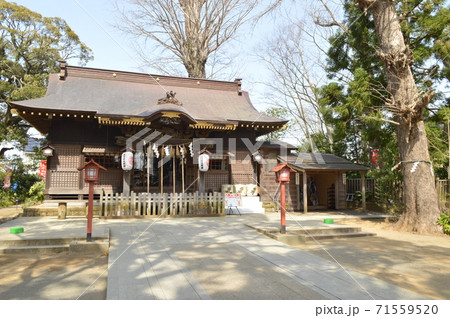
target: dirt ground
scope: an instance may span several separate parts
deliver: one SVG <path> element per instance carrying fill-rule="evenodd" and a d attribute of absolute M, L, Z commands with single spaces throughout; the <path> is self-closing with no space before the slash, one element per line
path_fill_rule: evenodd
<path fill-rule="evenodd" d="M 107 273 L 108 258 L 106 255 L 57 253 L 50 255 L 0 255 L 0 300 L 71 300 L 80 299 L 101 300 L 106 299 Z"/>
<path fill-rule="evenodd" d="M 450 299 L 450 277 L 449 273 L 450 267 L 450 235 L 422 235 L 394 230 L 392 223 L 368 221 L 348 221 L 340 223 L 361 227 L 363 232 L 376 232 L 377 236 L 354 238 L 348 238 L 319 241 L 320 247 L 314 242 L 295 246 L 299 248 L 330 260 L 333 259 L 322 249 L 325 249 L 342 265 L 356 270 L 433 299 Z"/>

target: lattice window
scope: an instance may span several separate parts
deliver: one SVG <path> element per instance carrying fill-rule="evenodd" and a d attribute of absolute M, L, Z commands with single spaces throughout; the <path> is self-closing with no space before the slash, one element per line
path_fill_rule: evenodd
<path fill-rule="evenodd" d="M 76 170 L 80 165 L 80 161 L 81 147 L 80 145 L 52 145 L 55 149 L 55 155 L 51 159 L 51 165 L 49 169 L 54 170 L 72 170 L 72 169 Z"/>
<path fill-rule="evenodd" d="M 78 186 L 79 178 L 79 171 L 77 170 L 75 171 L 51 171 L 51 187 L 54 188 L 67 188 L 78 189 L 79 185 Z"/>
<path fill-rule="evenodd" d="M 228 184 L 228 172 L 216 172 L 210 171 L 205 174 L 205 187 L 207 191 L 220 192 L 222 184 Z"/>
<path fill-rule="evenodd" d="M 226 171 L 227 169 L 227 160 L 225 159 L 211 159 L 210 162 L 210 167 L 209 165 L 210 170 L 222 171 Z"/>
<path fill-rule="evenodd" d="M 253 173 L 233 173 L 232 176 L 232 180 L 231 180 L 233 184 L 255 184 L 256 182 L 253 177 Z"/>

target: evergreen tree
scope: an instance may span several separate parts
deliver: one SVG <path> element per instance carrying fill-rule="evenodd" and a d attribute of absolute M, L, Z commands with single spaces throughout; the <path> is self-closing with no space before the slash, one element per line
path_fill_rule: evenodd
<path fill-rule="evenodd" d="M 444 81 L 448 81 L 450 39 L 449 34 L 450 16 L 444 0 L 388 1 L 359 0 L 361 1 L 344 1 L 346 30 L 339 31 L 330 40 L 331 44 L 327 69 L 329 76 L 334 82 L 321 89 L 323 116 L 334 124 L 337 144 L 334 148 L 348 158 L 363 163 L 367 162 L 370 147 L 380 149 L 382 161 L 377 177 L 394 180 L 402 175 L 404 180 L 405 208 L 406 212 L 402 223 L 405 227 L 424 232 L 437 230 L 434 218 L 438 211 L 432 177 L 430 173 L 430 161 L 443 164 L 444 160 L 436 160 L 443 151 L 445 144 L 442 140 L 442 128 L 439 124 L 441 109 L 449 105 L 442 94 L 433 95 L 430 90 Z M 398 159 L 403 162 L 401 175 L 391 168 Z M 415 174 L 411 164 L 419 160 L 422 164 Z M 431 157 L 430 160 L 425 131 L 428 132 Z M 432 100 L 434 112 L 430 112 L 426 106 Z M 397 142 L 392 142 L 393 137 L 397 137 Z M 395 148 L 398 144 L 399 153 Z"/>
<path fill-rule="evenodd" d="M 22 100 L 41 97 L 46 93 L 48 74 L 58 70 L 58 60 L 65 59 L 78 59 L 82 64 L 92 59 L 91 50 L 82 42 L 65 21 L 59 18 L 51 18 L 45 17 L 24 7 L 8 1 L 0 0 L 0 136 L 1 140 L 26 142 L 29 125 L 16 116 L 12 116 L 7 101 Z"/>

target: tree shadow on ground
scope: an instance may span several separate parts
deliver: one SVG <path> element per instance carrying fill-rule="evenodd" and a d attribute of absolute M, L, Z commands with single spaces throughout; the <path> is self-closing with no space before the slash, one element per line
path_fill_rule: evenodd
<path fill-rule="evenodd" d="M 71 254 L 65 252 L 49 255 L 26 255 L 28 254 L 16 255 L 12 254 L 6 255 L 0 255 L 0 277 L 2 277 L 2 281 L 0 285 L 0 299 L 7 300 L 74 300 L 78 298 L 99 300 L 106 299 L 106 287 L 107 271 L 100 276 L 107 268 L 107 256 L 95 254 Z M 99 278 L 93 286 L 82 295 L 86 288 L 98 278 Z"/>
<path fill-rule="evenodd" d="M 373 237 L 366 237 L 348 238 L 318 241 L 320 245 L 313 243 L 294 245 L 296 247 L 331 261 L 333 260 L 324 249 L 328 251 L 341 265 L 378 278 L 382 280 L 425 296 L 436 299 L 450 299 L 450 277 L 447 272 L 450 267 L 450 241 L 448 247 L 419 244 L 411 242 L 375 236 Z"/>

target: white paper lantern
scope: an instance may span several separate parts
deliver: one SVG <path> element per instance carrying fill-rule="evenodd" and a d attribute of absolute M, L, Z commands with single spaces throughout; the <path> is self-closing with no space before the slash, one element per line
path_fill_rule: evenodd
<path fill-rule="evenodd" d="M 208 171 L 209 167 L 209 155 L 205 153 L 202 153 L 198 158 L 199 170 L 203 172 L 204 172 Z"/>
<path fill-rule="evenodd" d="M 121 163 L 122 169 L 125 171 L 129 171 L 133 169 L 133 163 L 134 159 L 133 154 L 131 151 L 127 151 L 123 153 L 122 152 Z"/>

